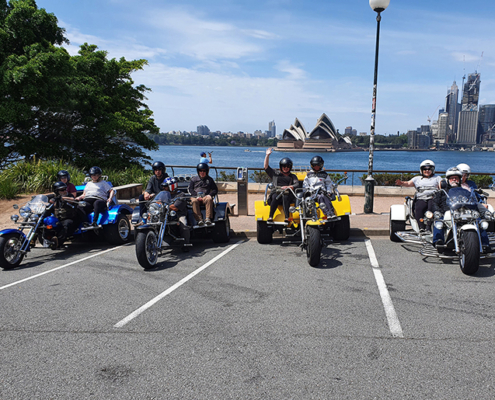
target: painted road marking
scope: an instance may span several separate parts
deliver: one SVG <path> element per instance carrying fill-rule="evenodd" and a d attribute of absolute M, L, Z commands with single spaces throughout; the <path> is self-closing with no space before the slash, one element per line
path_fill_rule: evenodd
<path fill-rule="evenodd" d="M 19 284 L 36 278 L 56 271 L 67 267 L 84 261 L 101 255 L 128 245 L 129 244 L 123 244 L 125 245 L 118 246 L 92 255 L 84 258 L 55 268 L 41 273 L 21 280 L 14 282 L 4 286 L 0 287 L 0 290 L 6 289 L 6 288 L 17 285 Z"/>
<path fill-rule="evenodd" d="M 231 246 L 208 262 L 194 271 L 178 282 L 151 300 L 142 306 L 114 325 L 115 328 L 120 328 L 122 327 L 145 311 L 149 308 L 184 284 L 202 271 L 217 261 L 238 246 L 245 241 L 240 241 L 235 244 Z"/>
<path fill-rule="evenodd" d="M 365 242 L 369 256 L 376 282 L 378 286 L 379 291 L 385 311 L 390 331 L 393 337 L 404 337 L 402 329 L 393 305 L 392 300 L 387 288 L 382 274 L 373 248 L 370 240 L 366 238 Z"/>

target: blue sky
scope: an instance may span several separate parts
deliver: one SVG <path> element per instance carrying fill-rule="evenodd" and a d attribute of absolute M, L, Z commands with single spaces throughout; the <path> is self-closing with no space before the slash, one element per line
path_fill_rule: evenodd
<path fill-rule="evenodd" d="M 252 132 L 257 129 L 267 130 L 269 121 L 275 120 L 278 134 L 289 128 L 297 116 L 309 132 L 324 111 L 342 133 L 347 125 L 361 132 L 370 132 L 376 25 L 376 13 L 370 9 L 369 0 L 297 0 L 182 0 L 178 1 L 158 0 L 37 0 L 37 6 L 55 14 L 71 43 L 66 49 L 76 55 L 79 45 L 87 42 L 107 51 L 110 58 L 147 59 L 150 65 L 132 76 L 136 83 L 152 88 L 147 101 L 162 132 L 173 130 L 196 130 L 197 125 L 207 125 L 211 130 Z M 407 131 L 426 123 L 438 106 L 443 107 L 448 89 L 455 79 L 460 89 L 463 75 L 477 71 L 481 73 L 480 104 L 495 104 L 495 2 L 491 0 L 391 0 L 388 8 L 382 13 L 377 101 L 376 134 L 388 134 Z"/>

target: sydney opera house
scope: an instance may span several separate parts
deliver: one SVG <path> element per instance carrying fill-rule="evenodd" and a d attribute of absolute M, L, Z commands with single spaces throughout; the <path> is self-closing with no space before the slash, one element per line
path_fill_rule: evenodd
<path fill-rule="evenodd" d="M 296 118 L 294 123 L 289 129 L 285 129 L 283 133 L 282 140 L 278 140 L 277 150 L 284 151 L 335 151 L 348 149 L 352 148 L 350 138 L 342 136 L 338 133 L 333 124 L 326 114 L 322 114 L 313 130 L 308 134 L 301 122 Z"/>

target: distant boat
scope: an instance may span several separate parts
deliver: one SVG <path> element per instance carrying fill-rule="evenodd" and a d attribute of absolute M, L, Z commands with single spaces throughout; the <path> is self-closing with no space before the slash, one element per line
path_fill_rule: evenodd
<path fill-rule="evenodd" d="M 250 149 L 246 149 L 243 151 L 247 152 L 251 152 L 251 150 Z"/>

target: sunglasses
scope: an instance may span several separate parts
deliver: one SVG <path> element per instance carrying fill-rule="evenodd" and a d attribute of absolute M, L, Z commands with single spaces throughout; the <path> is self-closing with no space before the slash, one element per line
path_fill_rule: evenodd
<path fill-rule="evenodd" d="M 421 170 L 426 171 L 431 171 L 431 168 L 429 167 L 425 167 Z"/>
<path fill-rule="evenodd" d="M 197 172 L 205 172 L 206 173 L 208 171 L 204 170 L 200 170 Z"/>

